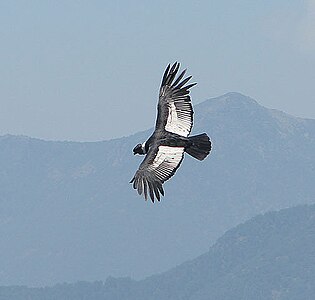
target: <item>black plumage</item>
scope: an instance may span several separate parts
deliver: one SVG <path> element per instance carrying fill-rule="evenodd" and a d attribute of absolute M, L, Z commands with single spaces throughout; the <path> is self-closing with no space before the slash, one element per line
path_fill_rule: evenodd
<path fill-rule="evenodd" d="M 193 110 L 189 94 L 190 90 L 197 83 L 187 84 L 192 77 L 191 75 L 183 79 L 186 69 L 179 74 L 176 79 L 180 64 L 176 62 L 172 66 L 168 65 L 164 73 L 161 84 L 157 109 L 158 113 L 154 132 L 151 136 L 145 143 L 137 145 L 133 150 L 134 154 L 146 155 L 130 183 L 133 183 L 133 188 L 137 190 L 140 196 L 142 193 L 147 201 L 149 195 L 153 203 L 155 198 L 160 202 L 160 195 L 164 196 L 163 183 L 174 175 L 181 163 L 185 152 L 199 160 L 203 160 L 211 151 L 211 143 L 207 134 L 205 133 L 199 135 L 188 137 L 191 131 L 193 123 Z"/>

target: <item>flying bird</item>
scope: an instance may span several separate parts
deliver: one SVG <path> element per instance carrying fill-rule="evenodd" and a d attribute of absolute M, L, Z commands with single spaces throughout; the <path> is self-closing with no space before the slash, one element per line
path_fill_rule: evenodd
<path fill-rule="evenodd" d="M 196 83 L 187 84 L 192 77 L 191 75 L 183 79 L 186 72 L 186 68 L 177 76 L 180 64 L 176 62 L 172 66 L 169 64 L 164 73 L 159 93 L 159 98 L 157 108 L 157 116 L 155 130 L 148 140 L 141 144 L 137 144 L 133 150 L 133 154 L 146 155 L 135 174 L 130 183 L 133 183 L 133 188 L 136 189 L 139 195 L 143 194 L 146 201 L 149 195 L 153 203 L 155 198 L 160 201 L 160 194 L 164 196 L 163 183 L 172 177 L 181 164 L 185 152 L 200 161 L 205 159 L 211 150 L 211 141 L 206 133 L 193 136 L 189 136 L 193 125 L 193 110 L 191 100 L 189 94 L 191 89 Z"/>

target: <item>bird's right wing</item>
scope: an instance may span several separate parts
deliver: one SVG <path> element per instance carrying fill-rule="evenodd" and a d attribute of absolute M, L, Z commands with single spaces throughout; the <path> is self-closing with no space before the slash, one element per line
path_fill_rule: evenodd
<path fill-rule="evenodd" d="M 189 89 L 195 85 L 196 83 L 186 85 L 192 76 L 182 79 L 184 77 L 186 70 L 182 71 L 175 80 L 180 64 L 176 62 L 171 66 L 169 64 L 164 73 L 160 89 L 158 105 L 158 113 L 156 123 L 156 130 L 165 130 L 182 136 L 187 137 L 191 131 L 193 123 L 193 110 L 190 97 L 189 95 L 190 91 Z"/>
<path fill-rule="evenodd" d="M 133 183 L 133 188 L 138 191 L 139 195 L 144 194 L 146 201 L 149 194 L 153 203 L 155 198 L 160 202 L 160 194 L 164 195 L 164 191 L 162 185 L 165 181 L 172 177 L 181 163 L 184 155 L 184 147 L 170 147 L 161 145 L 157 147 L 152 146 L 149 151 L 142 163 L 140 165 L 138 169 L 130 183 Z"/>

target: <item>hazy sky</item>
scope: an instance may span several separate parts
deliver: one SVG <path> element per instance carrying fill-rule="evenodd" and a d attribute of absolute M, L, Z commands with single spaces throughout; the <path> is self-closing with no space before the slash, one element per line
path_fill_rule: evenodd
<path fill-rule="evenodd" d="M 1 0 L 0 5 L 0 134 L 20 134 L 46 139 L 88 141 L 105 139 L 127 135 L 146 129 L 154 125 L 158 90 L 162 74 L 167 63 L 179 60 L 198 83 L 192 93 L 194 103 L 231 91 L 238 91 L 250 96 L 267 107 L 280 109 L 296 116 L 315 118 L 315 1 L 270 0 L 190 1 L 63 1 L 27 0 L 23 1 Z"/>

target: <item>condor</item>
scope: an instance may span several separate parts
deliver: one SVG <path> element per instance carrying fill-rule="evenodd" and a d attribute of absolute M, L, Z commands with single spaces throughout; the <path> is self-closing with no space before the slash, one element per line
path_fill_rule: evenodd
<path fill-rule="evenodd" d="M 137 191 L 139 195 L 143 194 L 146 201 L 149 195 L 153 203 L 155 198 L 160 202 L 160 194 L 164 196 L 163 183 L 174 175 L 182 162 L 185 152 L 199 160 L 205 159 L 211 150 L 211 142 L 207 134 L 205 133 L 189 137 L 193 124 L 193 110 L 189 94 L 191 89 L 197 83 L 187 84 L 192 76 L 183 79 L 186 69 L 177 76 L 180 64 L 175 62 L 172 66 L 168 65 L 163 76 L 159 94 L 157 119 L 154 132 L 148 140 L 142 144 L 137 144 L 133 150 L 134 154 L 146 155 L 139 168 L 130 182 Z"/>

